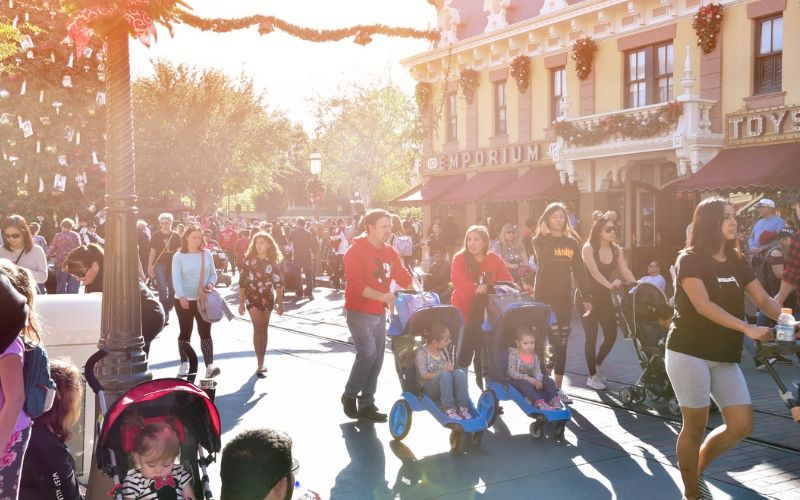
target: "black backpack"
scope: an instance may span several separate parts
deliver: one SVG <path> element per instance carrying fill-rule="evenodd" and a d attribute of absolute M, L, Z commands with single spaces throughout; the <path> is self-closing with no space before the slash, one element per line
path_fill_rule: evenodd
<path fill-rule="evenodd" d="M 768 255 L 776 248 L 771 248 L 756 257 L 760 257 L 757 261 L 759 267 L 755 268 L 757 278 L 770 297 L 775 296 L 779 291 L 781 283 L 781 279 L 775 276 L 772 270 L 772 266 L 768 261 Z M 753 264 L 756 264 L 756 258 L 754 257 Z"/>
<path fill-rule="evenodd" d="M 50 367 L 48 355 L 42 344 L 29 344 L 25 343 L 23 373 L 25 396 L 25 400 L 23 408 L 27 416 L 33 419 L 42 415 L 51 408 L 54 400 L 56 386 L 50 375 Z"/>

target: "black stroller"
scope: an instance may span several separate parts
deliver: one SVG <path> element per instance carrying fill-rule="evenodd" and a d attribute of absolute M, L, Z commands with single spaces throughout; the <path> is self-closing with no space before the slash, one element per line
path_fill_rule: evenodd
<path fill-rule="evenodd" d="M 767 371 L 776 383 L 779 389 L 779 396 L 790 410 L 800 402 L 800 382 L 794 382 L 796 392 L 794 393 L 788 389 L 772 365 L 768 360 L 779 355 L 790 356 L 800 352 L 800 341 L 795 340 L 794 342 L 779 341 L 769 342 L 763 342 L 755 341 L 756 353 L 757 360 L 764 364 Z"/>
<path fill-rule="evenodd" d="M 680 415 L 680 408 L 668 377 L 665 365 L 665 347 L 667 331 L 661 322 L 671 319 L 674 311 L 663 292 L 656 286 L 649 282 L 627 284 L 615 294 L 614 301 L 619 323 L 624 333 L 625 337 L 632 340 L 643 371 L 634 384 L 620 389 L 617 394 L 622 405 L 644 402 L 648 398 L 654 402 L 667 401 L 669 410 L 674 415 Z"/>
<path fill-rule="evenodd" d="M 221 429 L 219 413 L 212 400 L 214 389 L 206 390 L 199 388 L 192 383 L 194 376 L 190 376 L 191 381 L 170 378 L 158 379 L 141 383 L 128 390 L 107 409 L 103 388 L 94 373 L 94 365 L 107 355 L 108 351 L 102 349 L 90 357 L 85 366 L 84 373 L 88 384 L 99 397 L 103 418 L 99 419 L 95 437 L 97 452 L 98 467 L 114 479 L 115 487 L 114 494 L 116 500 L 122 500 L 119 488 L 129 468 L 128 454 L 131 450 L 131 437 L 126 424 L 127 417 L 135 413 L 147 423 L 173 418 L 181 423 L 178 435 L 182 437 L 180 459 L 184 468 L 192 474 L 194 491 L 198 498 L 213 499 L 206 467 L 215 460 L 214 455 L 221 450 Z M 190 372 L 195 374 L 197 365 L 197 354 L 190 350 Z"/>

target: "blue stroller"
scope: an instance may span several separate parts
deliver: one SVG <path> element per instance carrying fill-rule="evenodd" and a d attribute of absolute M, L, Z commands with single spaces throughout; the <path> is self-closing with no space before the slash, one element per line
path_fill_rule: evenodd
<path fill-rule="evenodd" d="M 522 294 L 509 284 L 497 284 L 489 298 L 486 317 L 483 329 L 487 334 L 484 343 L 488 367 L 487 378 L 487 390 L 492 392 L 499 401 L 513 401 L 525 414 L 534 419 L 529 428 L 531 436 L 535 439 L 540 439 L 544 434 L 544 427 L 547 422 L 552 423 L 552 434 L 558 438 L 563 436 L 566 424 L 571 418 L 570 410 L 562 403 L 561 409 L 539 410 L 509 383 L 508 371 L 508 349 L 516 346 L 515 339 L 516 329 L 521 326 L 533 327 L 536 343 L 536 353 L 539 359 L 544 359 L 544 344 L 550 325 L 551 310 L 548 305 L 536 302 L 526 294 Z"/>
<path fill-rule="evenodd" d="M 417 345 L 416 338 L 422 335 L 427 326 L 433 322 L 443 323 L 455 334 L 460 331 L 462 320 L 459 310 L 453 306 L 441 305 L 437 294 L 429 292 L 397 292 L 395 303 L 397 310 L 397 315 L 393 317 L 388 333 L 394 355 L 396 370 L 403 390 L 402 397 L 395 402 L 390 411 L 389 418 L 390 433 L 395 440 L 402 440 L 408 435 L 412 421 L 412 413 L 416 411 L 427 411 L 442 425 L 451 430 L 450 439 L 451 452 L 458 452 L 461 448 L 463 433 L 471 433 L 473 446 L 479 446 L 482 440 L 483 432 L 495 418 L 498 403 L 493 393 L 485 391 L 479 396 L 477 409 L 470 399 L 468 405 L 470 412 L 476 416 L 471 419 L 455 420 L 448 417 L 440 408 L 438 403 L 422 393 L 416 371 L 414 350 Z"/>

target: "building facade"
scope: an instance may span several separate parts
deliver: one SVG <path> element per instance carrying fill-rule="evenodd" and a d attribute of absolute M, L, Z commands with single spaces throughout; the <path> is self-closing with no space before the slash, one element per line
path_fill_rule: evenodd
<path fill-rule="evenodd" d="M 687 188 L 693 177 L 726 178 L 726 165 L 713 161 L 724 150 L 725 163 L 743 164 L 735 168 L 765 174 L 778 169 L 800 186 L 800 163 L 795 159 L 800 127 L 800 28 L 799 3 L 785 0 L 723 0 L 718 10 L 697 0 L 444 0 L 437 3 L 441 40 L 432 49 L 402 61 L 418 83 L 417 101 L 423 109 L 425 136 L 420 172 L 423 182 L 397 200 L 397 204 L 422 204 L 427 222 L 436 216 L 452 215 L 462 227 L 485 220 L 486 216 L 521 224 L 529 217 L 538 217 L 547 202 L 564 199 L 579 218 L 581 234 L 588 233 L 592 210 L 612 209 L 622 215 L 622 244 L 631 251 L 634 271 L 641 271 L 652 258 L 671 261 L 685 240 L 685 229 L 701 191 L 714 190 L 714 183 Z M 786 160 L 781 165 L 745 164 L 755 157 L 771 158 L 781 153 Z M 700 29 L 692 25 L 702 8 Z"/>

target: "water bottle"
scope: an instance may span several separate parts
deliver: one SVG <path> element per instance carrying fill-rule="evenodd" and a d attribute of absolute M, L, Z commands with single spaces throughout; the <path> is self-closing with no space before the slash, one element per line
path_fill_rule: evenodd
<path fill-rule="evenodd" d="M 776 341 L 781 342 L 794 342 L 795 336 L 794 332 L 795 330 L 795 321 L 790 308 L 783 308 L 781 313 L 778 318 L 776 329 Z"/>

